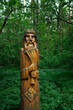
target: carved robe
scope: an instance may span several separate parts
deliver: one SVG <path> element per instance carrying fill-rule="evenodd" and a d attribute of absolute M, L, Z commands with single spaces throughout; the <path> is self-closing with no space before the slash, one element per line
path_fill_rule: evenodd
<path fill-rule="evenodd" d="M 21 85 L 20 83 L 21 87 L 21 110 L 40 110 L 40 99 L 39 86 L 38 79 L 39 75 L 38 66 L 38 59 L 39 61 L 38 56 L 38 49 L 33 49 L 35 48 L 31 49 L 24 50 L 22 47 L 21 52 L 20 67 L 21 71 L 20 73 L 21 81 Z"/>

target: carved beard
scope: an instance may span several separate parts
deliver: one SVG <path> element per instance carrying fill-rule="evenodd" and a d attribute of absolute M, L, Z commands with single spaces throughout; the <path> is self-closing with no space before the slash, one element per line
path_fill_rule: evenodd
<path fill-rule="evenodd" d="M 25 40 L 24 45 L 24 49 L 30 49 L 37 48 L 37 43 L 32 41 L 28 41 L 27 43 Z"/>

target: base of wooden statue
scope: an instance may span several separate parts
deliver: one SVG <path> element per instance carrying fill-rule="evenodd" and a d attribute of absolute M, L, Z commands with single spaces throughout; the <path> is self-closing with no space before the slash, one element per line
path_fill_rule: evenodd
<path fill-rule="evenodd" d="M 30 83 L 31 79 L 25 81 L 23 80 L 21 80 L 21 110 L 40 110 L 40 99 L 39 86 L 38 81 L 39 80 L 35 79 L 35 85 L 30 85 Z"/>

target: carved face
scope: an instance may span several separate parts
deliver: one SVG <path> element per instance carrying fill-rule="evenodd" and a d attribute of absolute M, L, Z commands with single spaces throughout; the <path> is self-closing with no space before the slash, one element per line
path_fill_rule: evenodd
<path fill-rule="evenodd" d="M 36 44 L 36 39 L 34 34 L 29 34 L 27 33 L 25 37 L 25 42 L 24 40 L 25 44 L 24 42 L 24 48 L 27 49 L 36 48 L 37 47 Z"/>

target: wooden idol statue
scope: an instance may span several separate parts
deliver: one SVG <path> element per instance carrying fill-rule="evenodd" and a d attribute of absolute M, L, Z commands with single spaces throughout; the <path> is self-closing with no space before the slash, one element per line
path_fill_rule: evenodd
<path fill-rule="evenodd" d="M 27 30 L 24 36 L 23 41 L 23 48 L 21 48 L 21 54 L 20 63 L 20 67 L 21 71 L 20 69 L 21 85 L 20 83 L 21 91 L 21 110 L 40 110 L 40 98 L 39 85 L 38 80 L 39 76 L 38 65 L 39 60 L 38 55 L 37 43 L 36 40 L 35 31 Z"/>

